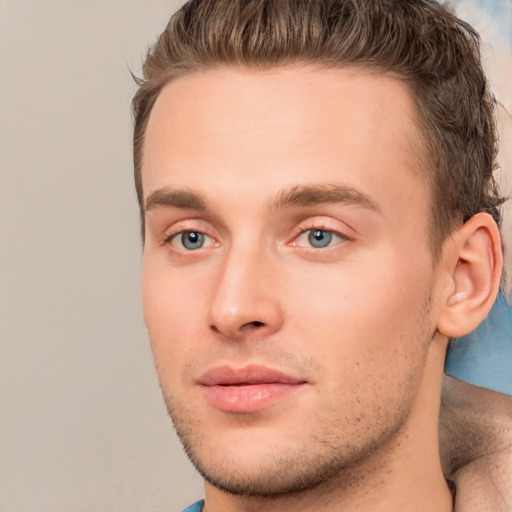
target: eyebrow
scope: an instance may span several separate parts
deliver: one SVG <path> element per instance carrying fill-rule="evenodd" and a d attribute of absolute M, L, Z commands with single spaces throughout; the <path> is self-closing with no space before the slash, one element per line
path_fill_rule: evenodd
<path fill-rule="evenodd" d="M 268 202 L 269 211 L 282 210 L 290 207 L 311 206 L 323 204 L 340 204 L 357 205 L 376 212 L 382 215 L 382 211 L 376 200 L 352 187 L 329 184 L 325 185 L 295 186 L 283 190 L 274 198 Z M 207 201 L 201 194 L 187 190 L 175 190 L 165 187 L 152 192 L 145 201 L 144 213 L 162 207 L 167 207 L 200 211 L 208 211 Z"/>
<path fill-rule="evenodd" d="M 372 198 L 366 194 L 352 187 L 331 184 L 333 185 L 296 186 L 281 191 L 274 200 L 269 203 L 270 210 L 279 210 L 295 206 L 311 206 L 330 203 L 335 204 L 339 203 L 353 205 L 357 205 L 380 214 L 382 214 L 382 210 L 378 203 Z"/>
<path fill-rule="evenodd" d="M 203 196 L 197 193 L 186 190 L 172 190 L 165 187 L 155 191 L 149 195 L 144 204 L 144 213 L 160 207 L 171 207 L 179 209 L 188 209 L 202 211 L 207 211 L 207 203 Z"/>

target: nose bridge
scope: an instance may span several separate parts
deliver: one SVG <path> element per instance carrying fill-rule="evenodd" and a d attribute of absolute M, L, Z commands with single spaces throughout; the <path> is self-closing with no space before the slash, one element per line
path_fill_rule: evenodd
<path fill-rule="evenodd" d="M 261 335 L 271 333 L 279 329 L 282 323 L 282 315 L 277 286 L 272 286 L 271 279 L 275 265 L 271 254 L 253 243 L 246 243 L 240 242 L 232 245 L 227 254 L 215 286 L 210 309 L 210 324 L 211 328 L 231 338 L 238 338 L 255 331 Z"/>

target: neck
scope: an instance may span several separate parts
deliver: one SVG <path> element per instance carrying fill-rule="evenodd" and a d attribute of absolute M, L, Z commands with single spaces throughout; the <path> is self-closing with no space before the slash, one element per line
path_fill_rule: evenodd
<path fill-rule="evenodd" d="M 333 511 L 354 512 L 364 510 L 379 512 L 413 511 L 418 512 L 450 512 L 452 508 L 452 497 L 441 469 L 438 438 L 438 418 L 446 343 L 444 339 L 434 338 L 430 348 L 419 392 L 406 422 L 388 442 L 358 464 L 324 484 L 292 496 L 253 497 L 228 495 L 205 482 L 205 512 L 279 512 L 283 510 L 294 510 L 302 512 L 329 512 Z"/>

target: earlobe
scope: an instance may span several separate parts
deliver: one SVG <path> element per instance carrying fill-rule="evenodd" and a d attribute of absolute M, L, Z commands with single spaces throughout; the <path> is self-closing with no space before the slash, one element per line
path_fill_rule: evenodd
<path fill-rule="evenodd" d="M 502 269 L 502 250 L 498 227 L 492 217 L 485 213 L 479 213 L 466 222 L 462 227 L 457 230 L 445 244 L 441 263 L 448 278 L 447 283 L 441 293 L 440 308 L 438 320 L 438 331 L 445 336 L 452 338 L 463 336 L 474 330 L 488 314 L 495 300 L 499 287 Z"/>

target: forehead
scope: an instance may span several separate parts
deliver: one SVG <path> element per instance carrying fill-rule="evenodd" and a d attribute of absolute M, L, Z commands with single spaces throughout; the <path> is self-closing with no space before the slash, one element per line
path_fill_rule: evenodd
<path fill-rule="evenodd" d="M 355 68 L 333 69 L 318 69 L 303 67 L 292 67 L 266 71 L 218 69 L 195 73 L 178 79 L 166 85 L 156 102 L 148 122 L 142 162 L 142 180 L 145 197 L 162 187 L 193 188 L 220 198 L 228 190 L 232 197 L 243 197 L 246 202 L 258 193 L 262 195 L 286 186 L 314 183 L 336 183 L 364 190 L 369 195 L 376 194 L 384 204 L 392 205 L 404 199 L 404 192 L 426 201 L 426 187 L 416 171 L 416 149 L 421 138 L 415 121 L 413 102 L 405 86 L 397 79 Z M 258 188 L 263 180 L 267 186 Z"/>

